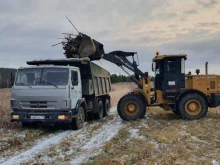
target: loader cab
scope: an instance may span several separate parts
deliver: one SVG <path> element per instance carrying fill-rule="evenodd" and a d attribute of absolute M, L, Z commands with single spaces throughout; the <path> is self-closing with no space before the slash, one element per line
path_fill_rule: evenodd
<path fill-rule="evenodd" d="M 163 92 L 163 96 L 169 95 L 169 93 L 175 93 L 179 91 L 184 88 L 185 88 L 185 65 L 186 55 L 157 55 L 153 60 L 153 67 L 152 67 L 155 74 L 155 81 L 154 83 L 155 87 L 155 91 L 159 90 Z"/>

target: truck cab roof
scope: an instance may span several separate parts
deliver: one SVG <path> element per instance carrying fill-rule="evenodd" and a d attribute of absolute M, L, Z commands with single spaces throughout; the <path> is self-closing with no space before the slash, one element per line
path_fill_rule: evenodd
<path fill-rule="evenodd" d="M 61 68 L 74 69 L 80 69 L 78 67 L 70 66 L 64 66 L 50 65 L 41 65 L 37 66 L 33 66 L 21 67 L 17 69 L 29 69 L 42 68 L 55 68 L 53 67 L 57 68 Z"/>

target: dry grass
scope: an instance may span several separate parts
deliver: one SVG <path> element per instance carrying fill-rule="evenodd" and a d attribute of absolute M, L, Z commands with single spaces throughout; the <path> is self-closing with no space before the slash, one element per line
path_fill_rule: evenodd
<path fill-rule="evenodd" d="M 1 116 L 0 124 L 0 128 L 10 128 L 14 126 L 15 125 L 11 124 L 10 119 L 10 114 L 11 110 L 10 105 L 10 95 L 11 97 L 10 89 L 0 89 L 0 118 Z"/>
<path fill-rule="evenodd" d="M 159 108 L 149 108 L 147 119 L 131 122 L 124 122 L 125 124 L 123 128 L 119 132 L 119 134 L 106 144 L 103 148 L 103 152 L 85 164 L 99 164 L 103 162 L 107 164 L 122 163 L 130 165 L 135 164 L 163 164 L 167 165 L 174 164 L 211 164 L 212 159 L 220 162 L 220 113 L 215 109 L 210 109 L 206 117 L 196 121 L 187 121 L 170 112 L 167 112 Z M 130 129 L 137 129 L 139 130 L 137 138 L 132 137 L 129 132 Z"/>

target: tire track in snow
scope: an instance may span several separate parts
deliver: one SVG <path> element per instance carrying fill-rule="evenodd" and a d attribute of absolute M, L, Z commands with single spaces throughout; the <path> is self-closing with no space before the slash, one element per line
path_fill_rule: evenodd
<path fill-rule="evenodd" d="M 42 141 L 40 141 L 34 146 L 30 149 L 25 151 L 18 155 L 10 158 L 6 161 L 4 162 L 0 162 L 1 165 L 16 165 L 28 160 L 32 159 L 35 155 L 39 154 L 39 153 L 47 148 L 48 148 L 52 145 L 57 144 L 64 138 L 72 132 L 70 131 L 65 131 L 56 135 L 44 140 L 43 138 Z"/>
<path fill-rule="evenodd" d="M 83 133 L 83 129 L 76 131 L 64 131 L 54 136 L 47 138 L 42 139 L 38 141 L 36 145 L 35 145 L 31 148 L 17 155 L 12 157 L 5 161 L 6 160 L 0 161 L 0 165 L 9 165 L 7 164 L 14 165 L 20 164 L 22 163 L 30 160 L 43 151 L 44 151 L 52 146 L 50 145 L 55 145 L 60 143 L 63 139 L 69 136 L 74 134 L 78 135 L 81 133 Z M 121 127 L 121 121 L 119 118 L 115 118 L 109 122 L 108 122 L 103 125 L 98 133 L 94 135 L 95 136 L 91 138 L 91 140 L 81 147 L 81 149 L 85 149 L 89 146 L 88 150 L 89 150 L 95 147 L 100 147 L 104 145 L 104 143 L 111 139 L 117 132 L 120 128 L 118 127 Z M 111 108 L 111 114 L 115 114 L 116 112 L 116 107 L 112 107 L 114 108 Z M 90 126 L 88 125 L 85 127 L 87 128 Z M 116 126 L 113 130 L 114 125 Z M 96 140 L 98 140 L 97 142 L 96 144 Z M 83 161 L 84 159 L 80 160 Z M 101 138 L 106 138 L 104 139 Z"/>
<path fill-rule="evenodd" d="M 75 157 L 78 157 L 67 164 L 77 165 L 87 161 L 92 157 L 96 156 L 97 155 L 103 150 L 100 148 L 104 146 L 106 142 L 110 141 L 115 135 L 117 135 L 119 130 L 122 126 L 122 120 L 119 118 L 121 117 L 116 117 L 111 123 L 107 123 L 101 127 L 100 131 L 92 137 L 91 138 L 85 145 L 80 148 L 81 151 L 77 153 Z"/>

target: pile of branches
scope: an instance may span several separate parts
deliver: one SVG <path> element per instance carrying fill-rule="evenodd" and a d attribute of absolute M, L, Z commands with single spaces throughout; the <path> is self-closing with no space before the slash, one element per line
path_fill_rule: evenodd
<path fill-rule="evenodd" d="M 72 25 L 77 32 L 78 34 L 76 35 L 67 33 L 63 33 L 64 35 L 64 41 L 63 41 L 59 43 L 58 44 L 62 44 L 64 50 L 64 54 L 66 57 L 67 58 L 78 58 L 89 57 L 91 61 L 92 60 L 97 60 L 101 59 L 104 55 L 105 53 L 103 44 L 102 44 L 97 41 L 93 39 L 91 39 L 91 37 L 82 33 L 78 31 L 74 25 L 66 15 L 67 20 L 72 24 Z M 52 46 L 58 45 L 56 44 Z"/>
<path fill-rule="evenodd" d="M 82 33 L 78 31 L 74 25 L 66 15 L 67 20 L 72 24 L 72 25 L 77 32 L 79 34 L 75 35 L 76 34 L 63 33 L 64 35 L 64 40 L 61 42 L 57 44 L 53 45 L 54 46 L 60 44 L 62 44 L 64 50 L 64 54 L 66 57 L 67 58 L 80 58 L 87 57 L 91 59 L 89 60 L 97 60 L 101 59 L 104 55 L 105 53 L 103 44 L 102 44 L 97 41 L 93 39 L 91 39 L 91 37 Z"/>
<path fill-rule="evenodd" d="M 70 34 L 64 33 L 64 40 L 65 41 L 61 42 L 64 50 L 65 51 L 64 53 L 67 59 L 68 58 L 78 58 L 89 57 L 91 61 L 92 60 L 97 60 L 101 59 L 105 52 L 104 53 L 104 48 L 103 44 L 102 44 L 97 41 L 93 39 L 91 39 L 91 37 L 82 33 L 80 33 L 77 35 Z"/>
<path fill-rule="evenodd" d="M 78 58 L 79 56 L 79 48 L 82 42 L 82 34 L 77 35 L 69 34 L 64 34 L 64 40 L 65 41 L 61 42 L 64 50 L 65 51 L 64 54 L 66 57 L 67 58 Z M 75 38 L 72 37 L 75 36 Z"/>

